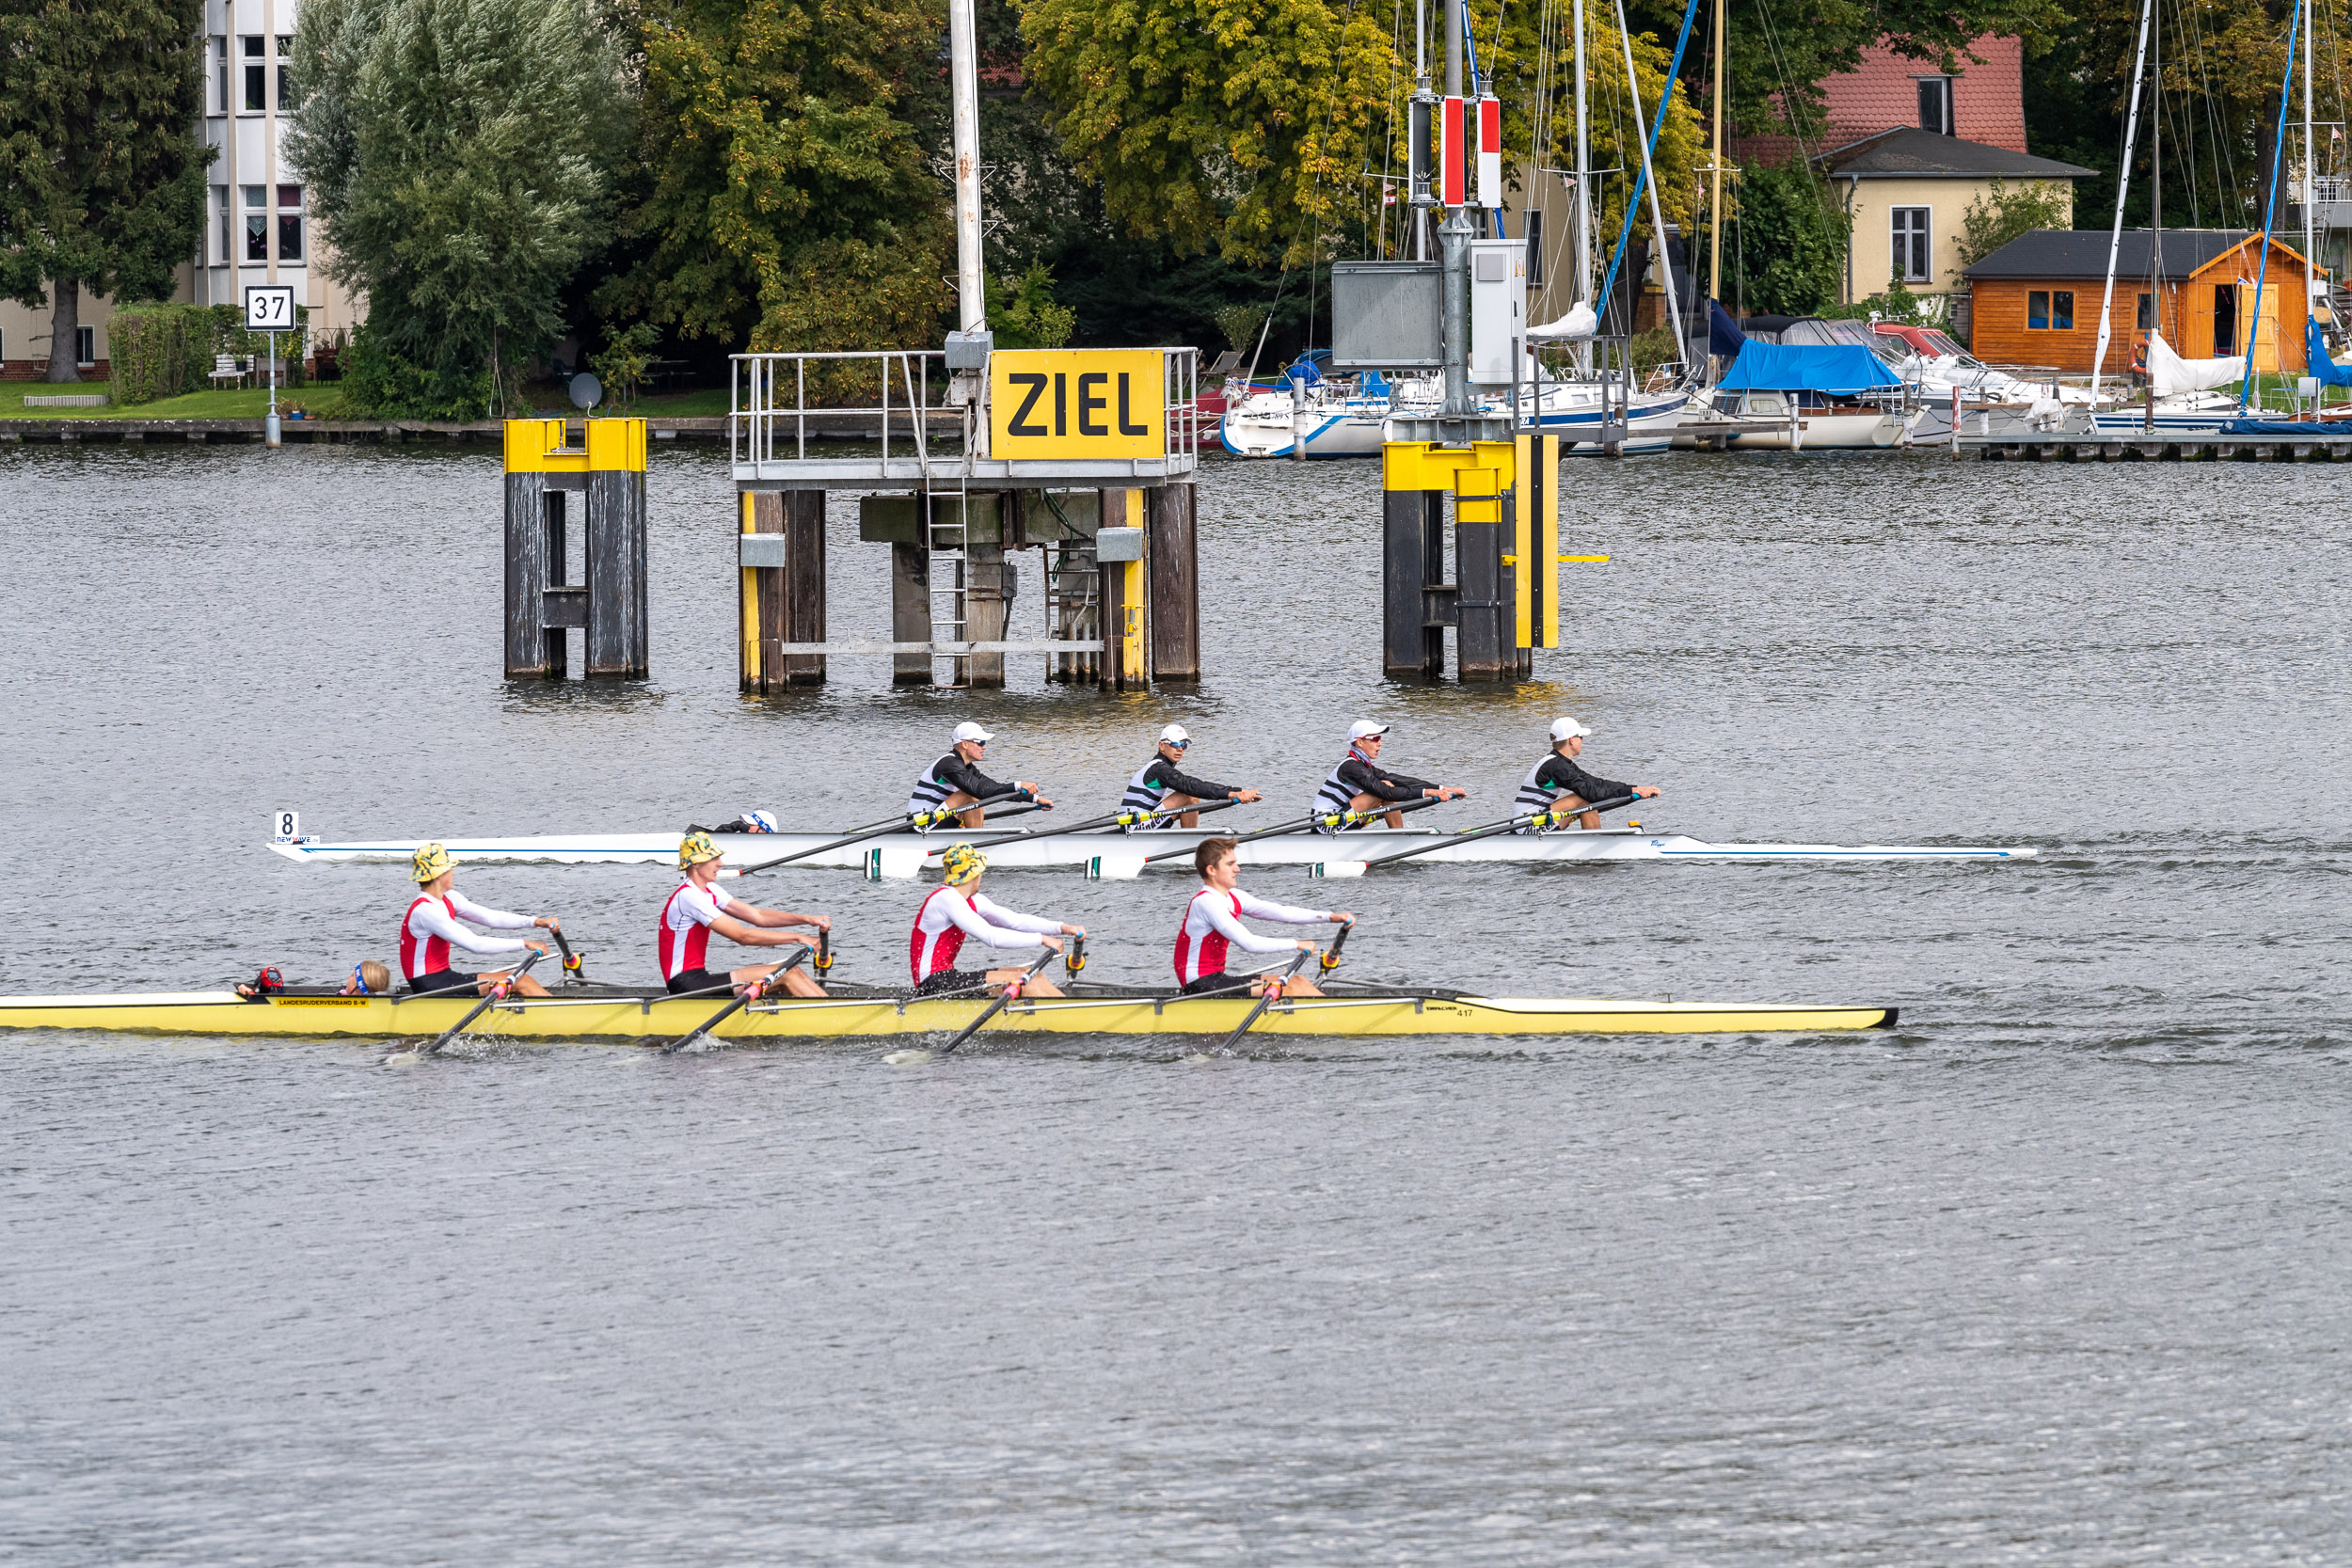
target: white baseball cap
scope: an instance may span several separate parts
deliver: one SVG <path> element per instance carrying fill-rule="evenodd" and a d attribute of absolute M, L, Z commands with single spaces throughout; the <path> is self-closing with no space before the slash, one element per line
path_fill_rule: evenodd
<path fill-rule="evenodd" d="M 1571 738 L 1590 736 L 1594 732 L 1572 717 L 1564 715 L 1554 720 L 1549 730 L 1550 738 L 1556 743 Z"/>
<path fill-rule="evenodd" d="M 1359 720 L 1351 725 L 1348 734 L 1348 739 L 1352 742 L 1359 739 L 1386 734 L 1390 726 L 1366 720 Z"/>
<path fill-rule="evenodd" d="M 770 833 L 777 832 L 777 820 L 772 815 L 765 811 L 751 811 L 743 814 L 742 820 L 754 826 L 755 832 Z"/>
<path fill-rule="evenodd" d="M 1173 743 L 1187 743 L 1191 738 L 1188 733 L 1183 726 L 1171 723 L 1162 730 L 1158 737 L 1161 742 Z"/>
<path fill-rule="evenodd" d="M 987 742 L 993 739 L 993 735 L 977 722 L 965 721 L 959 724 L 954 731 L 953 738 L 956 743 L 976 742 Z"/>

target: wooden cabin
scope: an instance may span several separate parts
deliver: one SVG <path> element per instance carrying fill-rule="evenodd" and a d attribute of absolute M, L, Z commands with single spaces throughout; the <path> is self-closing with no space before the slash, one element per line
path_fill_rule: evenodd
<path fill-rule="evenodd" d="M 2168 229 L 2159 237 L 2148 230 L 2124 231 L 2117 253 L 2109 347 L 2104 372 L 2125 374 L 2153 325 L 2184 358 L 2211 358 L 2250 352 L 2258 373 L 2304 374 L 2310 270 L 2300 253 L 2273 237 L 2262 283 L 2259 325 L 2254 325 L 2257 277 L 2265 262 L 2260 231 Z M 1971 352 L 1985 362 L 2087 373 L 2093 370 L 2111 236 L 2108 230 L 2042 230 L 2026 233 L 1965 270 L 1972 298 Z"/>

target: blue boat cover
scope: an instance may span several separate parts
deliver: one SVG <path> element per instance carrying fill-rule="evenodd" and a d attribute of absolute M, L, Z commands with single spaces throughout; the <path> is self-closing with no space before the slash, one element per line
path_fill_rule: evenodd
<path fill-rule="evenodd" d="M 2251 417 L 2243 417 L 2221 421 L 2217 427 L 2221 433 L 2297 437 L 2305 439 L 2325 436 L 2341 436 L 2346 429 L 2345 421 L 2338 420 L 2320 424 L 2309 421 L 2273 420 Z"/>
<path fill-rule="evenodd" d="M 1748 340 L 1717 301 L 1710 298 L 1708 302 L 1708 322 L 1709 354 L 1715 356 L 1729 357 L 1739 355 Z"/>
<path fill-rule="evenodd" d="M 2310 367 L 2308 373 L 2325 385 L 2339 387 L 2352 387 L 2352 366 L 2339 364 L 2333 361 L 2327 351 L 2323 335 L 2316 321 L 2307 317 L 2307 351 Z"/>
<path fill-rule="evenodd" d="M 1902 383 L 1878 356 L 1863 346 L 1848 344 L 1773 345 L 1748 340 L 1719 387 L 1724 390 L 1810 390 L 1832 396 L 1851 396 L 1868 390 L 1901 388 Z"/>

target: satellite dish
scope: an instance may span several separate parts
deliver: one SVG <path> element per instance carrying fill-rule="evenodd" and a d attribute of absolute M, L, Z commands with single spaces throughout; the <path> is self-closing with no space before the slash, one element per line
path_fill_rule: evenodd
<path fill-rule="evenodd" d="M 569 395 L 575 405 L 583 410 L 593 409 L 602 401 L 603 390 L 596 377 L 593 373 L 581 372 L 572 377 L 568 385 Z"/>

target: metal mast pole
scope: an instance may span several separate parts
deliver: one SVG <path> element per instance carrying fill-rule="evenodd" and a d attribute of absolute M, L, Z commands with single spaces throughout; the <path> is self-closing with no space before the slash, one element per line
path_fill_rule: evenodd
<path fill-rule="evenodd" d="M 961 327 L 968 332 L 982 325 L 986 316 L 981 227 L 977 77 L 976 0 L 949 0 L 953 150 L 955 158 L 955 207 Z"/>
<path fill-rule="evenodd" d="M 1724 86 L 1725 0 L 1715 0 L 1713 24 L 1713 162 L 1709 213 L 1710 242 L 1709 254 L 1709 293 L 1712 298 L 1721 299 L 1721 231 L 1723 224 L 1723 201 Z"/>
<path fill-rule="evenodd" d="M 2146 355 L 2146 385 L 2144 388 L 2144 432 L 2154 431 L 2154 407 L 2153 340 L 2161 333 L 2163 315 L 2161 124 L 2161 27 L 2159 15 L 2152 24 L 2150 45 L 2152 70 L 2151 101 L 2152 151 L 2152 241 L 2150 273 L 2151 326 L 2149 350 Z"/>
<path fill-rule="evenodd" d="M 1576 304 L 1591 301 L 1591 272 L 1593 258 L 1593 236 L 1585 39 L 1584 0 L 1574 0 L 1574 24 L 1576 34 L 1574 52 L 1577 201 L 1576 229 L 1577 260 Z"/>
<path fill-rule="evenodd" d="M 2306 345 L 2312 341 L 2311 322 L 2316 318 L 2312 304 L 2319 294 L 2314 242 L 2314 208 L 2316 193 L 2316 163 L 2312 111 L 2312 57 L 2315 52 L 2311 37 L 2306 37 L 2304 52 L 2303 111 L 2304 152 L 2303 191 L 2303 223 L 2305 282 Z M 2306 353 L 2306 376 L 2315 373 Z M 2323 399 L 2325 386 L 2315 388 Z"/>
<path fill-rule="evenodd" d="M 1442 353 L 1444 395 L 1440 418 L 1449 420 L 1468 420 L 1473 413 L 1467 378 L 1467 352 L 1470 325 L 1469 242 L 1473 232 L 1464 203 L 1468 200 L 1465 157 L 1467 147 L 1464 107 L 1464 23 L 1462 0 L 1444 0 L 1446 63 L 1443 166 L 1438 180 L 1447 203 L 1445 219 L 1439 230 L 1444 322 Z"/>
<path fill-rule="evenodd" d="M 2097 335 L 2093 373 L 2090 385 L 2090 417 L 2094 433 L 2097 427 L 2097 402 L 2106 354 L 2110 342 L 2114 283 L 2131 160 L 2136 139 L 2155 0 L 2144 0 L 2135 55 L 2135 69 L 2131 86 L 2124 144 Z"/>
<path fill-rule="evenodd" d="M 1413 259 L 1420 262 L 1428 261 L 1429 236 L 1428 211 L 1433 204 L 1431 190 L 1434 142 L 1432 120 L 1437 109 L 1427 64 L 1425 0 L 1416 0 L 1415 27 L 1415 89 L 1408 116 L 1408 166 L 1410 172 L 1410 206 L 1413 228 Z"/>

